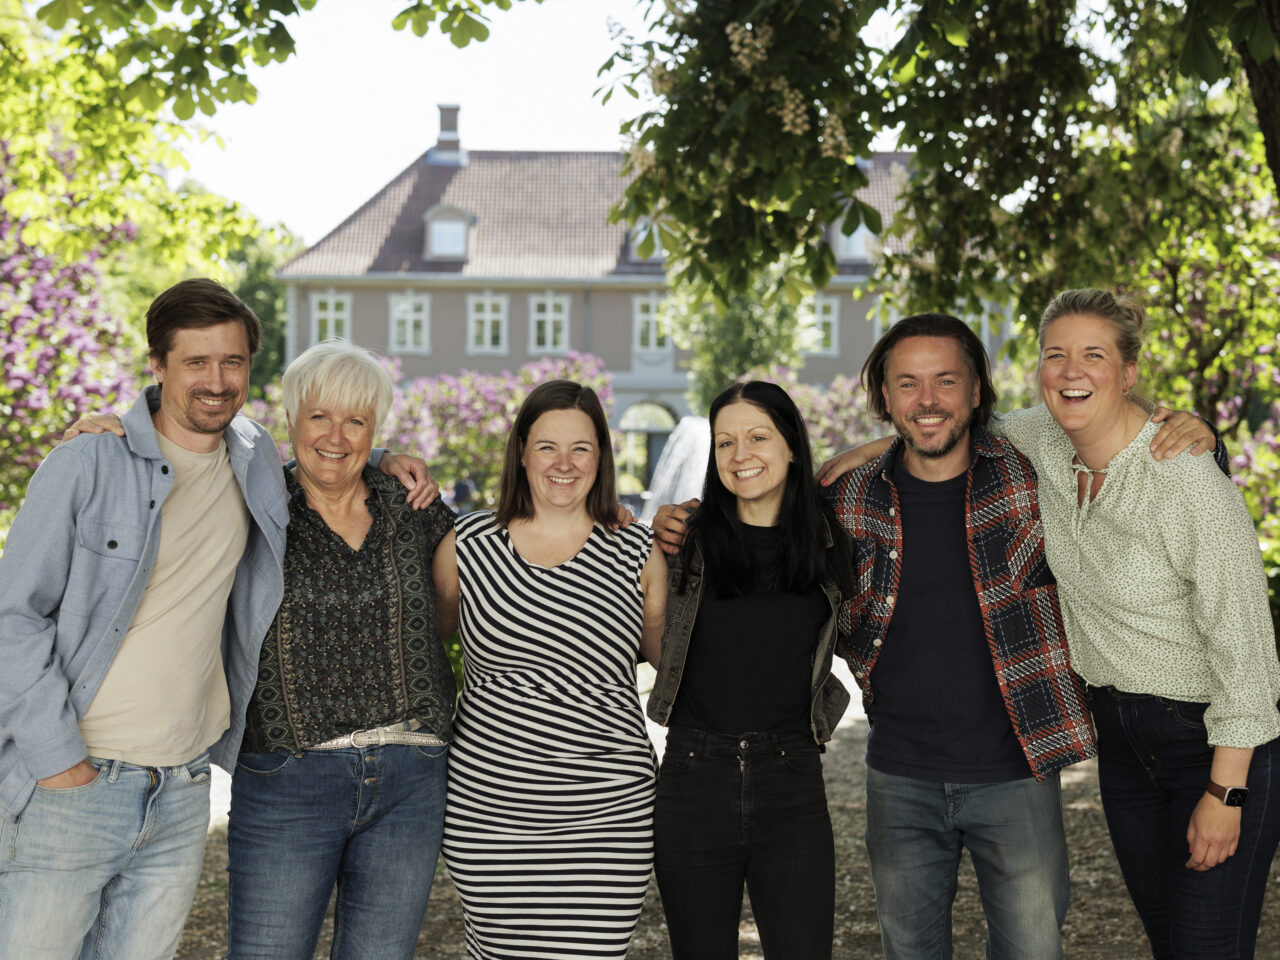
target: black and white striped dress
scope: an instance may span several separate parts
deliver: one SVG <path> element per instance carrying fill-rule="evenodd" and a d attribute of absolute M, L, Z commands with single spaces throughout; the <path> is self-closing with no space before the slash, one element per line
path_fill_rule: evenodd
<path fill-rule="evenodd" d="M 635 673 L 642 618 L 640 574 L 650 549 L 653 532 L 637 523 L 614 533 L 597 524 L 579 554 L 553 569 L 526 563 L 516 552 L 507 533 L 488 512 L 464 516 L 455 526 L 466 676 L 449 757 L 449 785 L 443 852 L 465 909 L 468 956 L 482 958 L 624 957 L 642 905 L 651 868 L 655 762 L 638 701 Z"/>

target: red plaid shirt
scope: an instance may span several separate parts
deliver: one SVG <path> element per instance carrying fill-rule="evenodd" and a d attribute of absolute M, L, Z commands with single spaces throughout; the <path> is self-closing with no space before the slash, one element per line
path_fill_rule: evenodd
<path fill-rule="evenodd" d="M 1054 579 L 1045 559 L 1035 473 L 1028 461 L 1009 443 L 975 427 L 971 435 L 972 459 L 966 489 L 966 531 L 969 564 L 996 676 L 1015 733 L 1037 780 L 1096 754 L 1095 740 L 1080 681 L 1071 669 Z M 902 529 L 898 494 L 889 477 L 890 465 L 902 441 L 899 437 L 885 455 L 845 475 L 831 489 L 836 516 L 854 539 L 856 595 L 840 608 L 838 652 L 848 661 L 870 712 L 873 698 L 871 676 L 893 613 L 901 573 Z"/>

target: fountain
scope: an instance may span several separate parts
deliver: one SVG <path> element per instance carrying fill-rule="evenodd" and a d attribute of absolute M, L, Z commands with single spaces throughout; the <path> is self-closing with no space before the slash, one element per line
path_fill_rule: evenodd
<path fill-rule="evenodd" d="M 709 422 L 706 417 L 686 416 L 680 420 L 666 442 L 653 472 L 650 488 L 645 495 L 645 504 L 639 520 L 650 524 L 658 508 L 665 503 L 678 503 L 701 496 L 707 461 L 710 451 L 710 433 Z"/>

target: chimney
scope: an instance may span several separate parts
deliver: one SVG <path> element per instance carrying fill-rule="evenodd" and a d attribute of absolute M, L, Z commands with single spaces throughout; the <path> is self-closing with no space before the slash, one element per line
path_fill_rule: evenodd
<path fill-rule="evenodd" d="M 461 166 L 466 164 L 466 155 L 461 146 L 458 131 L 458 115 L 461 108 L 457 105 L 439 104 L 439 135 L 436 144 L 428 151 L 427 158 L 429 163 L 440 165 Z"/>

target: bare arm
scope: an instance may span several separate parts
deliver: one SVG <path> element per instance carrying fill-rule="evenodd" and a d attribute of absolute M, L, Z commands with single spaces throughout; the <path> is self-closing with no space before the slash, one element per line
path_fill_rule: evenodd
<path fill-rule="evenodd" d="M 666 566 L 662 551 L 656 539 L 641 574 L 641 584 L 644 597 L 643 606 L 643 625 L 640 646 L 641 656 L 654 667 L 658 667 L 661 651 L 661 642 L 665 621 L 665 609 L 667 593 Z"/>
<path fill-rule="evenodd" d="M 436 547 L 432 559 L 432 572 L 436 597 L 436 612 L 437 630 L 442 640 L 457 630 L 459 618 L 460 588 L 457 569 L 455 532 L 451 529 L 441 540 Z"/>

